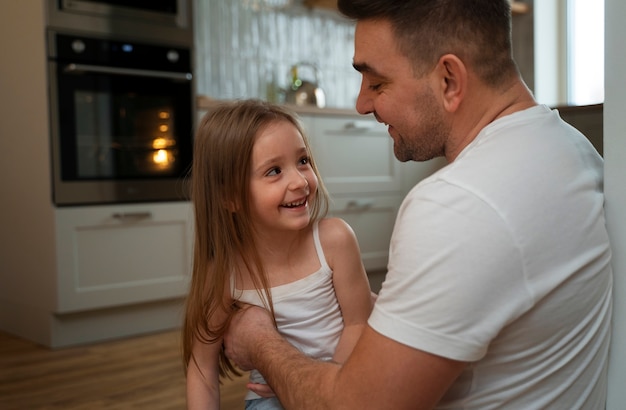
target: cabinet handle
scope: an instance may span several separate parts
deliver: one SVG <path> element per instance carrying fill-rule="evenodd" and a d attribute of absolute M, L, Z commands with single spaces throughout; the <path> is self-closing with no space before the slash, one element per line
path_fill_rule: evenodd
<path fill-rule="evenodd" d="M 364 199 L 360 200 L 351 200 L 347 203 L 346 208 L 347 210 L 361 212 L 369 210 L 373 205 L 373 201 L 369 199 Z"/>
<path fill-rule="evenodd" d="M 64 68 L 64 72 L 76 74 L 89 73 L 94 73 L 109 74 L 148 77 L 162 78 L 176 80 L 191 81 L 192 77 L 191 73 L 170 72 L 160 71 L 120 68 L 78 64 L 69 64 Z"/>
<path fill-rule="evenodd" d="M 373 128 L 373 123 L 369 121 L 349 121 L 351 122 L 347 122 L 344 126 L 344 130 L 347 131 L 367 131 Z"/>
<path fill-rule="evenodd" d="M 112 217 L 121 221 L 129 220 L 131 219 L 133 220 L 150 218 L 152 217 L 152 213 L 148 211 L 144 211 L 146 212 L 129 212 L 113 213 Z"/>

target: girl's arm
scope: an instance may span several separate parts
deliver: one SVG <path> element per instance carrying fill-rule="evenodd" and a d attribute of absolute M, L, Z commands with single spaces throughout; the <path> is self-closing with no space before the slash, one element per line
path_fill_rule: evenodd
<path fill-rule="evenodd" d="M 341 307 L 344 324 L 344 328 L 332 360 L 342 364 L 351 353 L 365 326 L 373 305 L 372 296 L 368 278 L 362 262 L 358 242 L 353 230 L 346 222 L 338 218 L 330 218 L 320 221 L 320 238 L 327 261 L 333 272 L 333 283 L 340 308 Z"/>
<path fill-rule="evenodd" d="M 187 410 L 204 409 L 219 410 L 220 406 L 219 374 L 218 367 L 219 353 L 222 345 L 221 340 L 219 342 L 208 344 L 195 340 L 193 348 L 193 355 L 188 364 L 187 371 L 186 391 L 187 391 Z"/>
<path fill-rule="evenodd" d="M 187 397 L 187 410 L 194 410 L 199 409 L 206 410 L 220 410 L 219 359 L 222 346 L 222 338 L 212 343 L 203 342 L 196 338 L 193 344 L 191 357 L 187 367 L 186 393 Z M 217 310 L 211 317 L 209 327 L 214 329 L 216 324 L 224 323 L 227 319 L 227 313 Z M 229 290 L 225 289 L 225 294 L 228 295 Z"/>

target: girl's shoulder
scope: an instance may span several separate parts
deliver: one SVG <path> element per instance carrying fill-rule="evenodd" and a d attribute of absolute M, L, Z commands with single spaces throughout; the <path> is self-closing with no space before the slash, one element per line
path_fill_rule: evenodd
<path fill-rule="evenodd" d="M 353 241 L 356 237 L 354 232 L 350 225 L 341 218 L 332 217 L 321 219 L 318 225 L 320 242 L 324 247 L 331 246 L 340 246 L 347 241 Z"/>

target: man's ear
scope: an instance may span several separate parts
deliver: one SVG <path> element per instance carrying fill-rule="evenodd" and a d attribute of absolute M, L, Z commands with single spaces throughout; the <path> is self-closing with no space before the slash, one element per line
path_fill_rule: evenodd
<path fill-rule="evenodd" d="M 444 108 L 451 113 L 456 111 L 464 98 L 467 86 L 468 75 L 466 66 L 460 58 L 453 54 L 445 54 L 439 59 L 436 70 L 439 76 L 440 90 Z"/>

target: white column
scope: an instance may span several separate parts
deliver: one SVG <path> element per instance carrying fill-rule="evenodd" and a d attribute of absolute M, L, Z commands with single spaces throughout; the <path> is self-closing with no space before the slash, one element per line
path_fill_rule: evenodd
<path fill-rule="evenodd" d="M 614 288 L 614 297 L 613 336 L 611 348 L 609 368 L 609 386 L 607 410 L 623 410 L 626 403 L 626 250 L 626 155 L 626 122 L 623 117 L 626 106 L 626 80 L 624 76 L 626 69 L 626 54 L 623 50 L 623 40 L 626 36 L 626 26 L 624 22 L 626 15 L 626 3 L 622 0 L 605 0 L 605 86 L 604 131 L 605 183 L 607 222 L 613 250 Z"/>

